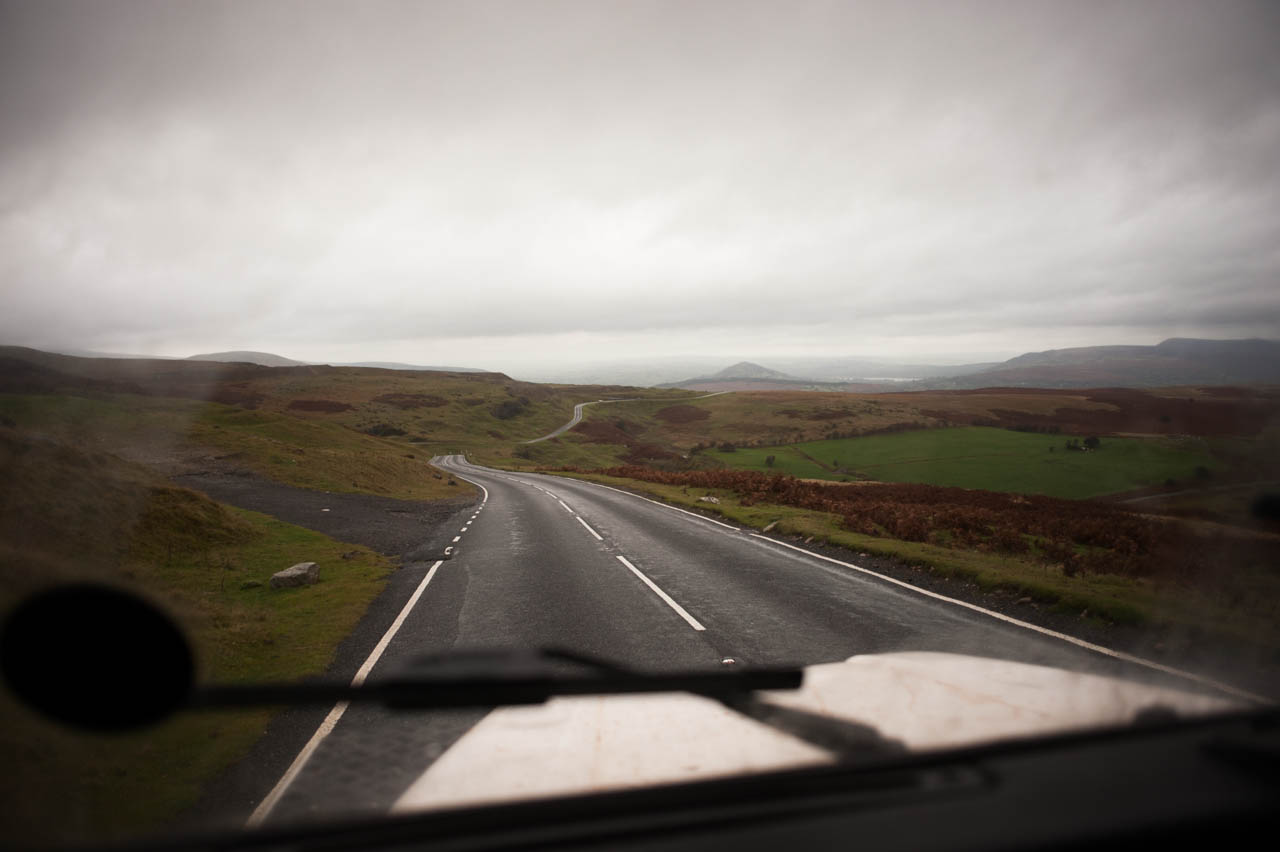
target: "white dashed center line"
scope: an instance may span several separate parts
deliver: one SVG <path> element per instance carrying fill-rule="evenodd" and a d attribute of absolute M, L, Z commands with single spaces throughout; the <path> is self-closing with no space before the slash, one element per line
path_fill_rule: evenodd
<path fill-rule="evenodd" d="M 680 605 L 655 584 L 622 555 L 617 555 L 617 559 L 621 562 L 646 584 L 649 588 L 674 610 L 696 631 L 704 631 L 705 627 L 693 617 Z"/>
<path fill-rule="evenodd" d="M 603 540 L 601 536 L 584 520 L 580 517 L 575 516 L 579 523 L 586 528 L 588 532 L 596 538 L 596 540 Z"/>

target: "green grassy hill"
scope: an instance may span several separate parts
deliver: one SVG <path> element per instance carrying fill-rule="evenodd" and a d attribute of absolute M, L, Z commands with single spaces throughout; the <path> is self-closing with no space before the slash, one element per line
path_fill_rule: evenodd
<path fill-rule="evenodd" d="M 660 397 L 670 402 L 697 395 L 690 392 L 594 386 L 545 385 L 519 382 L 497 373 L 455 373 L 317 366 L 268 368 L 254 365 L 131 359 L 92 359 L 48 354 L 14 347 L 0 347 L 0 415 L 13 424 L 99 448 L 148 464 L 163 465 L 181 458 L 216 458 L 288 484 L 314 489 L 378 494 L 408 499 L 436 499 L 465 493 L 470 487 L 441 477 L 427 462 L 433 455 L 465 450 L 509 458 L 522 442 L 545 435 L 571 419 L 575 404 L 611 397 Z"/>

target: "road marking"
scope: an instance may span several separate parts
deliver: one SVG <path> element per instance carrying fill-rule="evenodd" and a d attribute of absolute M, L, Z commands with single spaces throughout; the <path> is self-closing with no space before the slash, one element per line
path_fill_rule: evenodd
<path fill-rule="evenodd" d="M 617 555 L 617 559 L 628 568 L 665 602 L 674 610 L 696 631 L 704 631 L 705 627 L 692 616 L 679 604 L 675 601 L 623 556 Z"/>
<path fill-rule="evenodd" d="M 462 527 L 460 531 L 461 532 L 466 532 L 469 527 L 469 525 Z"/>
<path fill-rule="evenodd" d="M 450 554 L 453 549 L 452 545 L 444 549 L 444 554 L 446 555 L 450 555 Z"/>
<path fill-rule="evenodd" d="M 565 504 L 563 500 L 558 499 L 558 501 L 563 508 L 568 512 L 572 514 L 573 510 L 566 504 Z"/>
<path fill-rule="evenodd" d="M 614 491 L 632 497 L 652 503 L 658 506 L 678 512 L 701 521 L 707 522 L 737 532 L 742 532 L 742 528 L 723 522 L 656 500 L 621 489 L 599 483 L 591 482 L 587 480 L 575 480 L 575 481 Z"/>
<path fill-rule="evenodd" d="M 602 540 L 602 537 L 584 520 L 579 516 L 575 516 L 576 520 L 577 520 L 598 540 Z"/>
<path fill-rule="evenodd" d="M 613 491 L 631 497 L 649 502 L 660 507 L 681 513 L 692 518 L 722 527 L 738 533 L 744 532 L 741 528 L 728 523 L 713 519 L 697 513 L 618 488 L 585 480 L 574 479 L 573 481 Z M 513 479 L 509 477 L 503 477 L 517 483 L 539 487 L 523 480 Z"/>
<path fill-rule="evenodd" d="M 330 711 L 281 778 L 248 818 L 246 827 L 255 827 L 261 824 L 270 813 L 284 793 L 293 782 L 322 741 L 332 732 L 348 707 L 348 702 L 338 702 Z M 378 661 L 435 575 L 443 560 L 434 563 L 389 628 L 352 679 L 351 685 L 360 686 Z"/>
<path fill-rule="evenodd" d="M 456 543 L 460 540 L 460 536 L 455 536 L 452 540 L 452 542 Z"/>
<path fill-rule="evenodd" d="M 1086 641 L 1063 633 L 1046 628 L 964 601 L 946 596 L 853 564 L 817 553 L 756 533 L 749 533 L 752 537 L 857 571 L 928 597 L 947 602 L 1019 627 L 1054 638 L 1103 655 L 1203 684 L 1233 695 L 1263 704 L 1274 703 L 1264 696 L 1231 686 L 1220 681 Z"/>

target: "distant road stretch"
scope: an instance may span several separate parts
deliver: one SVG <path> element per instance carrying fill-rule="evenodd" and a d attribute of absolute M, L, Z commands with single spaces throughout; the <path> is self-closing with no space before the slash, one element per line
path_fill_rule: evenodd
<path fill-rule="evenodd" d="M 552 432 L 538 438 L 523 441 L 520 443 L 529 444 L 544 441 L 558 436 L 577 425 L 582 420 L 584 408 L 589 405 L 604 403 L 635 401 L 661 401 L 650 398 L 628 398 L 624 399 L 605 399 L 581 403 L 575 405 L 572 419 Z M 721 391 L 690 398 L 686 397 L 670 400 L 676 402 L 707 398 L 732 392 L 730 391 Z"/>

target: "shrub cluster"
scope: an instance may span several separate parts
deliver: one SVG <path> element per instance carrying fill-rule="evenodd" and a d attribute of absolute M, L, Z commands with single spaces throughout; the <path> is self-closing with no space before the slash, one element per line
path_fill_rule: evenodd
<path fill-rule="evenodd" d="M 511 419 L 523 413 L 530 403 L 529 399 L 525 397 L 518 397 L 520 398 L 505 400 L 490 409 L 491 416 L 501 420 Z"/>

